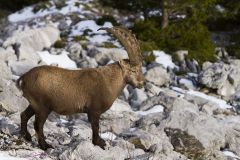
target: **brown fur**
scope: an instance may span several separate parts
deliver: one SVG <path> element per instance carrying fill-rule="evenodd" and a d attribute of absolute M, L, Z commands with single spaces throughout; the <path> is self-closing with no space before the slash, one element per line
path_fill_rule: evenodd
<path fill-rule="evenodd" d="M 99 119 L 102 113 L 109 109 L 115 100 L 119 95 L 127 83 L 135 87 L 141 88 L 144 84 L 144 77 L 141 68 L 141 63 L 132 65 L 131 60 L 123 60 L 103 67 L 78 70 L 71 70 L 50 66 L 42 66 L 34 68 L 22 76 L 20 78 L 17 82 L 17 86 L 23 91 L 23 96 L 28 100 L 30 104 L 25 111 L 21 113 L 21 135 L 26 139 L 30 141 L 31 140 L 31 136 L 27 130 L 27 123 L 30 118 L 35 115 L 34 127 L 37 134 L 38 140 L 40 147 L 44 150 L 52 146 L 46 143 L 43 132 L 43 126 L 47 118 L 51 111 L 64 115 L 70 115 L 76 113 L 88 113 L 88 118 L 91 124 L 93 132 L 92 143 L 104 148 L 105 144 L 104 140 L 101 139 L 98 133 L 99 131 Z"/>

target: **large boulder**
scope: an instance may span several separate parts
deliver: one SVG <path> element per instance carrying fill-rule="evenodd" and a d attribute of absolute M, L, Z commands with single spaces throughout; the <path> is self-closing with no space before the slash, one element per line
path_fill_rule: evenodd
<path fill-rule="evenodd" d="M 44 48 L 49 47 L 55 43 L 60 37 L 60 31 L 56 28 L 50 25 L 45 27 L 34 29 L 30 29 L 23 31 L 18 31 L 14 33 L 11 37 L 7 38 L 7 39 L 3 44 L 4 47 L 12 46 L 16 44 L 20 45 L 18 52 L 19 60 L 27 60 L 36 64 L 39 62 L 40 58 L 37 54 L 37 51 L 41 51 Z"/>
<path fill-rule="evenodd" d="M 0 59 L 0 67 L 1 77 L 0 78 L 9 79 L 11 79 L 11 74 L 12 76 L 11 72 L 10 67 L 7 66 L 6 62 L 5 62 Z"/>
<path fill-rule="evenodd" d="M 240 85 L 240 73 L 239 64 L 238 60 L 234 60 L 228 65 L 229 64 L 219 63 L 214 63 L 211 65 L 206 65 L 209 67 L 203 67 L 206 69 L 202 71 L 199 76 L 199 82 L 204 85 L 212 89 L 216 89 L 218 94 L 226 97 L 227 98 L 228 98 L 233 95 L 236 91 L 236 90 Z"/>
<path fill-rule="evenodd" d="M 6 110 L 10 112 L 20 112 L 24 110 L 28 105 L 28 103 L 26 99 L 22 97 L 22 93 L 18 90 L 14 82 L 13 81 L 0 78 L 0 106 L 1 106 Z"/>
<path fill-rule="evenodd" d="M 160 66 L 155 66 L 157 67 L 154 67 L 148 70 L 145 75 L 146 80 L 158 86 L 167 85 L 170 81 L 170 76 L 167 72 L 167 70 Z"/>

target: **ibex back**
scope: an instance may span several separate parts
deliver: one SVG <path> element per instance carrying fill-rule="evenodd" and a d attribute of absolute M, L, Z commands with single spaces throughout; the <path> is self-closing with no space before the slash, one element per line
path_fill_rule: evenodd
<path fill-rule="evenodd" d="M 17 82 L 18 87 L 23 91 L 23 96 L 29 101 L 29 105 L 26 110 L 21 113 L 21 136 L 27 140 L 31 141 L 31 136 L 27 129 L 27 122 L 34 114 L 35 116 L 34 128 L 37 134 L 38 142 L 41 149 L 45 150 L 53 146 L 46 143 L 43 131 L 43 126 L 47 118 L 51 111 L 64 115 L 70 115 L 76 113 L 87 113 L 93 131 L 92 140 L 93 144 L 98 145 L 103 149 L 105 145 L 105 141 L 99 137 L 99 121 L 101 114 L 108 110 L 119 95 L 126 84 L 129 84 L 139 88 L 143 87 L 145 81 L 141 67 L 142 67 L 141 56 L 139 45 L 134 35 L 127 29 L 120 27 L 114 27 L 112 28 L 100 28 L 106 30 L 116 36 L 127 50 L 129 58 L 103 67 L 78 70 L 69 70 L 51 66 L 42 66 L 33 68 L 33 69 L 21 76 Z"/>

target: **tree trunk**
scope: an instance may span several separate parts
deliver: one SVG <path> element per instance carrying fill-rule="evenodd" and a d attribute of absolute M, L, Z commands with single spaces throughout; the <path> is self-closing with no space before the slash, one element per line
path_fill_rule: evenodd
<path fill-rule="evenodd" d="M 163 9 L 161 10 L 163 10 L 162 14 L 162 18 L 161 29 L 165 29 L 164 28 L 168 27 L 169 23 L 169 10 L 163 7 Z"/>

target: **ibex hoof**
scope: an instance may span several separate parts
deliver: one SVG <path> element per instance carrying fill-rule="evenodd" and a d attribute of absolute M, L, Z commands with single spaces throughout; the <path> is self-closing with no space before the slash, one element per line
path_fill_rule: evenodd
<path fill-rule="evenodd" d="M 26 140 L 31 142 L 32 140 L 30 133 L 26 132 L 27 133 L 21 133 L 21 137 L 22 137 Z"/>
<path fill-rule="evenodd" d="M 97 145 L 103 149 L 105 149 L 104 146 L 105 148 L 106 144 L 104 140 L 100 138 L 96 139 L 98 140 L 93 140 L 93 144 L 96 145 Z"/>
<path fill-rule="evenodd" d="M 49 148 L 53 148 L 51 145 L 45 142 L 40 142 L 42 143 L 39 143 L 40 148 L 43 150 L 47 150 Z"/>

